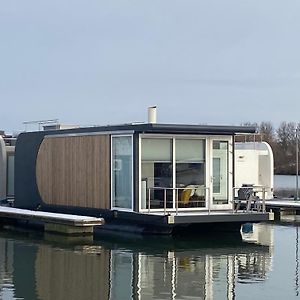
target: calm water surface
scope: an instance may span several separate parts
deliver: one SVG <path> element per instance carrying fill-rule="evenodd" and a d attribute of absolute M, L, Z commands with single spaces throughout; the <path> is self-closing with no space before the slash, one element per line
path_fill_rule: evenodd
<path fill-rule="evenodd" d="M 99 237 L 93 241 L 86 239 L 68 239 L 57 236 L 31 232 L 13 233 L 6 229 L 0 229 L 0 299 L 28 299 L 32 300 L 89 299 L 109 300 L 145 299 L 299 299 L 299 233 L 300 219 L 296 216 L 288 216 L 280 223 L 256 224 L 252 227 L 244 227 L 242 234 L 217 235 L 215 234 L 173 238 L 167 237 L 139 237 L 135 236 Z M 294 184 L 294 177 L 281 177 L 275 176 L 275 188 L 288 188 Z"/>
<path fill-rule="evenodd" d="M 294 175 L 275 175 L 274 178 L 274 187 L 275 191 L 279 189 L 295 189 L 296 185 L 296 176 Z M 300 184 L 300 175 L 299 177 L 299 186 Z"/>
<path fill-rule="evenodd" d="M 279 198 L 284 198 L 286 197 L 290 198 L 294 198 L 296 194 L 296 176 L 294 175 L 275 175 L 274 178 L 274 195 L 275 195 Z M 300 189 L 300 176 L 298 176 L 298 186 Z"/>
<path fill-rule="evenodd" d="M 150 237 L 145 238 L 124 236 L 112 238 L 99 237 L 96 241 L 64 239 L 56 236 L 27 233 L 12 233 L 3 229 L 0 232 L 0 299 L 199 299 L 299 299 L 299 262 L 298 227 L 293 223 L 283 223 L 281 224 L 256 224 L 253 228 L 249 227 L 244 228 L 245 233 L 241 234 L 198 236 L 172 238 Z"/>

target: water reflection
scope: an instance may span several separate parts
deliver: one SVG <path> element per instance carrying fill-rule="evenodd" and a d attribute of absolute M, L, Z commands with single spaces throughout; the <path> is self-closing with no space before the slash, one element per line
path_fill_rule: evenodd
<path fill-rule="evenodd" d="M 242 255 L 239 256 L 238 260 L 243 260 L 240 264 L 240 270 L 238 271 L 239 277 L 239 282 L 244 283 L 252 283 L 256 281 L 258 282 L 266 279 L 268 273 L 272 268 L 272 260 L 274 244 L 274 238 L 273 229 L 271 226 L 264 224 L 245 224 L 242 228 L 241 232 L 243 240 L 249 243 L 253 243 L 259 245 L 268 247 L 268 253 L 258 252 L 253 253 L 251 256 L 246 257 Z"/>
<path fill-rule="evenodd" d="M 1 286 L 0 293 L 0 299 L 13 298 L 14 293 L 13 278 L 13 247 L 12 243 L 10 243 L 5 239 L 0 239 L 0 288 Z"/>
<path fill-rule="evenodd" d="M 300 228 L 296 227 L 296 237 L 295 254 L 296 260 L 295 277 L 295 286 L 296 296 L 299 296 L 299 229 Z"/>
<path fill-rule="evenodd" d="M 260 245 L 259 237 L 263 236 L 268 232 L 260 227 L 264 234 L 252 230 L 252 236 L 251 244 L 243 242 L 240 236 L 223 236 L 172 238 L 160 238 L 156 237 L 138 238 L 101 237 L 99 241 L 62 241 L 52 236 L 37 236 L 15 235 L 5 232 L 0 233 L 0 277 L 1 299 L 113 299 L 236 299 L 236 285 L 240 283 L 250 283 L 266 280 L 272 264 L 272 245 Z M 249 238 L 251 232 L 247 232 Z"/>

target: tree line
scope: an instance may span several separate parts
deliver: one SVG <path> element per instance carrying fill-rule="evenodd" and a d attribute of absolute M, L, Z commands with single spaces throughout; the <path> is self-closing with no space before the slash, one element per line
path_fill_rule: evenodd
<path fill-rule="evenodd" d="M 245 123 L 242 125 L 247 125 L 256 126 L 259 136 L 254 137 L 259 141 L 261 140 L 269 143 L 272 148 L 274 156 L 274 168 L 275 174 L 292 175 L 296 174 L 296 152 L 297 138 L 300 146 L 299 136 L 300 132 L 300 124 L 292 122 L 281 122 L 279 127 L 275 128 L 271 122 L 261 122 L 260 124 L 254 123 Z M 253 138 L 247 137 L 246 140 L 253 141 Z M 299 168 L 300 171 L 300 165 Z"/>

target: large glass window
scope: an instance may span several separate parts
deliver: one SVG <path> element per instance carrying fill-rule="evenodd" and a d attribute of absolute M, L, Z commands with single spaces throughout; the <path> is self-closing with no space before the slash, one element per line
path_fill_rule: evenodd
<path fill-rule="evenodd" d="M 149 196 L 151 201 L 150 206 L 151 209 L 162 208 L 166 205 L 166 207 L 173 207 L 173 193 L 172 189 L 173 185 L 173 175 L 172 152 L 172 140 L 165 138 L 143 138 L 141 145 L 141 192 L 142 196 L 141 207 L 143 209 L 148 208 L 149 202 Z"/>
<path fill-rule="evenodd" d="M 206 193 L 205 186 L 205 141 L 196 139 L 176 139 L 175 146 L 176 144 L 176 183 L 178 200 L 178 207 L 205 207 L 205 197 Z"/>
<path fill-rule="evenodd" d="M 216 205 L 220 208 L 226 208 L 219 205 L 228 205 L 230 192 L 229 183 L 231 183 L 229 175 L 230 170 L 229 141 L 227 137 L 223 140 L 219 140 L 209 137 L 179 136 L 167 137 L 169 136 L 156 137 L 144 135 L 141 139 L 141 167 L 140 180 L 141 209 L 178 209 L 208 208 L 212 205 Z M 208 183 L 208 175 L 211 179 Z"/>
<path fill-rule="evenodd" d="M 219 141 L 215 140 L 213 143 L 213 204 L 228 204 L 228 141 Z"/>
<path fill-rule="evenodd" d="M 112 203 L 112 207 L 118 207 L 123 208 L 132 209 L 132 171 L 132 136 L 113 136 L 112 139 Z"/>

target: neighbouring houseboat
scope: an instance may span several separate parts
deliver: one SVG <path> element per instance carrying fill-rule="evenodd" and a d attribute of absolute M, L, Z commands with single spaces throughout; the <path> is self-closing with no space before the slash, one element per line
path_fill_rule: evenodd
<path fill-rule="evenodd" d="M 15 163 L 15 199 L 14 206 L 18 208 L 56 212 L 83 214 L 105 218 L 106 224 L 101 229 L 130 230 L 146 233 L 171 233 L 183 229 L 190 231 L 206 229 L 239 230 L 241 224 L 248 222 L 258 222 L 270 219 L 268 214 L 263 207 L 252 209 L 236 209 L 234 201 L 238 196 L 238 191 L 235 185 L 235 135 L 240 134 L 255 134 L 255 127 L 233 126 L 187 125 L 171 124 L 143 123 L 60 130 L 53 130 L 21 133 L 17 139 Z M 273 187 L 269 184 L 260 191 L 261 199 L 272 193 Z M 259 183 L 246 178 L 244 182 L 240 182 L 240 190 L 242 184 L 250 184 L 252 191 Z M 245 169 L 238 168 L 239 172 L 250 173 L 253 166 L 246 164 Z M 239 153 L 240 167 L 244 158 Z"/>
<path fill-rule="evenodd" d="M 4 131 L 0 131 L 0 203 L 6 202 L 10 200 L 13 200 L 14 196 L 14 160 L 15 144 L 16 138 L 5 134 Z"/>

